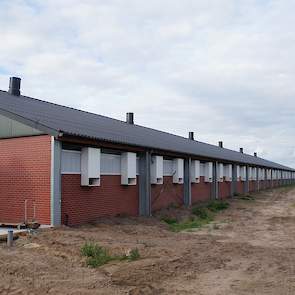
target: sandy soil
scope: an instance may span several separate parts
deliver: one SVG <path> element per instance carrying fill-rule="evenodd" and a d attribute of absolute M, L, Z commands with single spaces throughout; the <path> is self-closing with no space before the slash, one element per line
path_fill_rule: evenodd
<path fill-rule="evenodd" d="M 124 218 L 101 221 L 98 225 L 90 225 L 78 228 L 65 228 L 40 231 L 35 235 L 21 237 L 12 249 L 7 249 L 5 244 L 0 244 L 0 294 L 168 294 L 242 294 L 295 294 L 295 189 L 282 188 L 255 195 L 255 201 L 231 200 L 231 208 L 218 215 L 214 223 L 202 229 L 181 233 L 170 232 L 165 225 L 155 218 L 145 219 L 140 218 L 132 219 Z M 123 253 L 129 249 L 138 247 L 142 259 L 132 262 L 113 262 L 96 269 L 86 268 L 84 258 L 80 256 L 80 247 L 86 241 L 94 241 L 106 247 L 116 254 Z"/>

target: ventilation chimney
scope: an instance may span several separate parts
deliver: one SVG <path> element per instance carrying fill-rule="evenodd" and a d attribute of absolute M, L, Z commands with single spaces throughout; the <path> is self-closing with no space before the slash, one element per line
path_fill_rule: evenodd
<path fill-rule="evenodd" d="M 21 79 L 17 77 L 10 77 L 9 88 L 8 93 L 12 94 L 10 95 L 20 96 L 20 89 L 21 83 Z"/>
<path fill-rule="evenodd" d="M 126 114 L 126 123 L 130 124 L 134 124 L 134 113 L 130 112 L 129 112 L 127 113 Z"/>
<path fill-rule="evenodd" d="M 240 153 L 243 153 L 243 148 L 240 148 Z"/>
<path fill-rule="evenodd" d="M 257 153 L 255 151 L 254 153 L 254 157 L 257 157 Z"/>
<path fill-rule="evenodd" d="M 194 140 L 194 132 L 189 132 L 189 138 L 190 140 Z"/>
<path fill-rule="evenodd" d="M 220 140 L 218 144 L 220 148 L 223 148 L 223 142 L 221 141 Z"/>

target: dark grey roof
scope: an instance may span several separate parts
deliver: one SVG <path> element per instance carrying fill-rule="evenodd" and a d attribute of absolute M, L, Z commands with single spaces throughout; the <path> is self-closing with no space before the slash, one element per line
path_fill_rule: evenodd
<path fill-rule="evenodd" d="M 51 133 L 59 133 L 112 142 L 156 149 L 216 159 L 282 169 L 294 170 L 290 168 L 267 160 L 205 143 L 190 140 L 183 137 L 152 129 L 137 125 L 131 125 L 119 120 L 55 104 L 24 96 L 13 96 L 4 91 L 0 91 L 0 113 L 28 124 L 38 129 Z"/>

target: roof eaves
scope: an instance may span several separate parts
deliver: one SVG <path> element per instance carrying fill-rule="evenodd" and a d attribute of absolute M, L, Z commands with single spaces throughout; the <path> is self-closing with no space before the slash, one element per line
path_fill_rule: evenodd
<path fill-rule="evenodd" d="M 62 134 L 65 135 L 73 136 L 78 137 L 85 138 L 97 141 L 109 142 L 110 143 L 128 145 L 136 147 L 144 148 L 149 149 L 155 149 L 159 151 L 174 153 L 179 154 L 192 156 L 206 158 L 211 159 L 217 161 L 225 161 L 229 162 L 230 161 L 234 163 L 241 164 L 247 164 L 255 166 L 259 166 L 271 168 L 281 169 L 285 169 L 293 171 L 295 171 L 294 169 L 279 164 L 262 158 L 255 157 L 251 155 L 247 154 L 242 154 L 238 156 L 241 156 L 240 160 L 233 160 L 225 158 L 219 157 L 221 158 L 209 156 L 204 154 L 197 154 L 187 153 L 182 151 L 170 149 L 157 148 L 153 146 L 148 146 L 136 144 L 130 144 L 130 143 L 117 140 L 113 140 L 102 138 L 100 138 L 74 133 L 63 131 L 61 130 Z M 253 160 L 259 159 L 259 160 L 264 163 L 255 163 L 254 161 L 250 161 L 247 159 L 242 159 L 242 157 L 246 157 L 253 158 Z M 233 153 L 239 154 L 240 153 L 229 149 L 227 150 Z"/>

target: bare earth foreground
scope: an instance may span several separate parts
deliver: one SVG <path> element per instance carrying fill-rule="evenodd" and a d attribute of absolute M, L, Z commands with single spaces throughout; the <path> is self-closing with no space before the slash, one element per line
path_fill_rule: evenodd
<path fill-rule="evenodd" d="M 295 187 L 274 190 L 255 195 L 255 201 L 236 199 L 230 200 L 231 207 L 218 215 L 214 223 L 201 229 L 187 232 L 175 233 L 169 231 L 166 225 L 154 218 L 146 219 L 138 218 L 134 219 L 120 218 L 78 228 L 64 228 L 39 231 L 38 235 L 21 237 L 16 243 L 14 249 L 7 249 L 5 244 L 0 244 L 0 294 L 204 294 L 295 294 Z M 97 269 L 85 267 L 85 260 L 80 254 L 80 247 L 87 241 L 94 241 L 118 254 L 132 248 L 138 248 L 141 256 L 139 260 L 131 262 L 126 261 L 112 262 Z"/>

